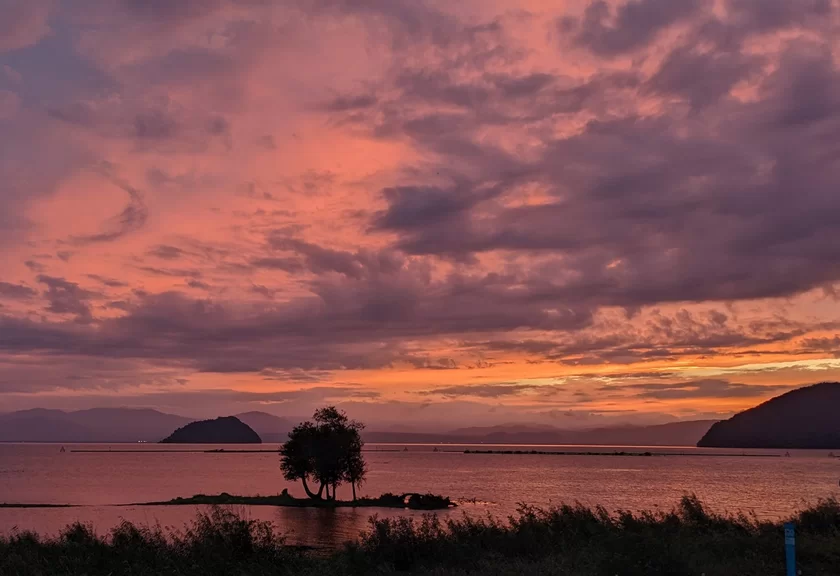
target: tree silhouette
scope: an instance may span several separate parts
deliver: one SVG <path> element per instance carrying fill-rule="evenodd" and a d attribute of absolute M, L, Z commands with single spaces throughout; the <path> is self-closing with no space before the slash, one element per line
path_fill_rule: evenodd
<path fill-rule="evenodd" d="M 308 497 L 315 499 L 335 500 L 337 487 L 344 482 L 352 483 L 354 501 L 356 487 L 364 481 L 366 470 L 366 464 L 361 452 L 363 445 L 360 432 L 365 426 L 358 422 L 349 420 L 345 413 L 331 406 L 317 410 L 313 416 L 313 422 L 303 422 L 294 428 L 280 450 L 281 458 L 281 469 L 286 479 L 292 481 L 300 480 Z M 309 485 L 309 481 L 317 482 L 319 487 L 317 492 L 313 492 Z"/>

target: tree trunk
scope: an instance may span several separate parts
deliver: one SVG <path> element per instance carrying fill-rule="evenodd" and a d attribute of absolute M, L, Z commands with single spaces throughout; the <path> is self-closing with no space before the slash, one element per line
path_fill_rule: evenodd
<path fill-rule="evenodd" d="M 332 500 L 335 501 L 336 499 L 337 487 L 337 483 L 334 482 L 332 488 Z"/>
<path fill-rule="evenodd" d="M 317 494 L 312 492 L 309 487 L 307 483 L 306 477 L 302 477 L 302 482 L 304 489 L 308 497 L 312 499 L 321 499 L 321 490 Z M 323 489 L 323 484 L 320 489 Z"/>
<path fill-rule="evenodd" d="M 325 496 L 325 498 L 328 502 L 330 499 L 330 489 L 328 484 L 326 484 L 321 487 L 326 487 Z"/>
<path fill-rule="evenodd" d="M 356 502 L 357 498 L 356 495 L 356 491 L 355 482 L 351 482 L 352 490 L 352 494 L 353 502 Z"/>

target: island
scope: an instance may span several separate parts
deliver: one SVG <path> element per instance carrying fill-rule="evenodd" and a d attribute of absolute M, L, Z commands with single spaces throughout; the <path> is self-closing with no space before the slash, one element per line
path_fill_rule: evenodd
<path fill-rule="evenodd" d="M 832 450 L 840 448 L 840 383 L 825 382 L 793 390 L 713 425 L 698 443 L 698 447 L 733 448 L 806 449 L 823 449 Z"/>
<path fill-rule="evenodd" d="M 398 494 L 386 493 L 374 498 L 363 497 L 351 501 L 302 498 L 294 498 L 285 488 L 281 494 L 268 496 L 241 496 L 224 493 L 213 495 L 198 494 L 191 497 L 179 497 L 168 501 L 137 503 L 130 505 L 137 506 L 217 505 L 277 506 L 282 507 L 317 508 L 366 507 L 393 508 L 419 510 L 442 510 L 458 506 L 451 498 L 429 493 L 412 493 Z"/>
<path fill-rule="evenodd" d="M 260 444 L 262 441 L 259 435 L 250 427 L 234 416 L 228 416 L 214 419 L 193 422 L 177 429 L 170 435 L 162 440 L 161 443 L 184 444 Z"/>

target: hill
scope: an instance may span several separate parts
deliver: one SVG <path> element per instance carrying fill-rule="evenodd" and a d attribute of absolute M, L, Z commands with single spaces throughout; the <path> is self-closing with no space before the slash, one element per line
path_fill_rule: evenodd
<path fill-rule="evenodd" d="M 258 444 L 262 442 L 260 436 L 250 427 L 234 416 L 220 417 L 213 420 L 206 420 L 193 422 L 176 430 L 170 435 L 161 441 L 161 443 L 205 444 Z"/>
<path fill-rule="evenodd" d="M 36 409 L 0 414 L 0 441 L 13 442 L 134 442 L 140 441 L 157 442 L 175 428 L 189 423 L 192 419 L 148 409 L 112 408 L 98 408 L 71 412 L 58 410 Z"/>
<path fill-rule="evenodd" d="M 697 445 L 701 447 L 738 448 L 840 449 L 840 383 L 827 382 L 793 390 L 736 415 L 711 427 Z"/>

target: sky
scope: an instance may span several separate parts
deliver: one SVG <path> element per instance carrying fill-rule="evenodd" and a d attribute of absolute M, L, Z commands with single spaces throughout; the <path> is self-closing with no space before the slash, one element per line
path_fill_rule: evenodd
<path fill-rule="evenodd" d="M 0 0 L 0 410 L 133 405 L 198 417 L 261 410 L 282 415 L 309 415 L 315 407 L 335 403 L 355 417 L 384 427 L 431 428 L 518 422 L 573 427 L 723 417 L 801 385 L 840 378 L 840 233 L 840 3 L 836 0 L 460 0 Z"/>

